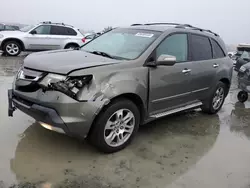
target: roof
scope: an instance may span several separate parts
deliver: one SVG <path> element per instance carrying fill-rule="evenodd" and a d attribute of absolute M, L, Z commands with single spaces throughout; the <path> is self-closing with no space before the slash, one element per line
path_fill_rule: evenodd
<path fill-rule="evenodd" d="M 137 26 L 133 26 L 133 28 L 137 29 L 148 30 L 157 31 L 161 31 L 162 32 L 172 28 L 174 27 L 169 26 L 155 25 L 150 26 L 146 25 L 139 25 Z"/>
<path fill-rule="evenodd" d="M 240 45 L 239 43 L 237 47 L 248 48 L 250 48 L 250 44 L 245 43 L 241 43 Z"/>
<path fill-rule="evenodd" d="M 219 36 L 218 34 L 213 32 L 210 30 L 204 29 L 190 25 L 191 24 L 187 24 L 171 23 L 148 23 L 146 24 L 132 24 L 131 27 L 139 29 L 151 30 L 155 31 L 159 31 L 163 32 L 169 29 L 186 29 L 194 31 L 207 33 L 211 34 L 215 36 Z"/>

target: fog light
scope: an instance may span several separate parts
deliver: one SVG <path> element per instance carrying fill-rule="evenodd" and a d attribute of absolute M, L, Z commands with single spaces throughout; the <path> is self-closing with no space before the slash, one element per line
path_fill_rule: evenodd
<path fill-rule="evenodd" d="M 60 128 L 51 126 L 51 125 L 41 122 L 39 122 L 40 125 L 46 129 L 57 132 L 63 134 L 65 134 L 64 130 Z"/>

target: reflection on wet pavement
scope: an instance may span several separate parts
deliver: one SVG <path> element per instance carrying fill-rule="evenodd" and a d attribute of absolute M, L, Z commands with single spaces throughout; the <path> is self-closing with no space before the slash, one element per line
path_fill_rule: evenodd
<path fill-rule="evenodd" d="M 162 187 L 180 188 L 185 187 L 199 188 L 210 187 L 240 187 L 245 188 L 250 186 L 250 155 L 249 144 L 250 132 L 249 123 L 250 103 L 242 104 L 236 102 L 237 91 L 235 80 L 221 112 L 217 115 L 208 115 L 195 111 L 174 115 L 151 123 L 139 129 L 138 135 L 130 146 L 124 150 L 114 154 L 106 155 L 98 152 L 87 143 L 52 132 L 44 129 L 32 119 L 17 110 L 13 118 L 7 118 L 7 88 L 11 87 L 13 73 L 21 66 L 22 58 L 0 58 L 0 111 L 0 147 L 1 151 L 0 160 L 0 187 L 7 187 L 13 184 L 19 184 L 19 187 L 33 187 L 38 186 L 46 188 L 53 187 L 89 187 L 93 188 L 108 187 L 116 188 L 141 187 L 145 188 Z"/>

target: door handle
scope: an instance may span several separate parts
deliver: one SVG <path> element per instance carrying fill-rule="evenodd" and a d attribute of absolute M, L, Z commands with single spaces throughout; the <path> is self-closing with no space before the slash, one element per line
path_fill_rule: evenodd
<path fill-rule="evenodd" d="M 217 64 L 213 64 L 214 69 L 215 68 L 219 67 L 219 65 Z"/>
<path fill-rule="evenodd" d="M 191 69 L 184 69 L 183 68 L 182 73 L 186 74 L 191 72 Z"/>

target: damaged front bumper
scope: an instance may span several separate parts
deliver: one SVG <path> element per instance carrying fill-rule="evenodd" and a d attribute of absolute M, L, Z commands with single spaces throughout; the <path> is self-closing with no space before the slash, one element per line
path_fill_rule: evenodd
<path fill-rule="evenodd" d="M 8 92 L 8 102 L 9 100 L 8 115 L 13 117 L 13 112 L 18 109 L 32 117 L 37 121 L 44 127 L 53 131 L 64 133 L 70 136 L 81 138 L 85 138 L 86 137 L 95 118 L 105 104 L 105 101 L 98 100 L 94 101 L 87 101 L 81 102 L 77 101 L 62 93 L 57 91 L 48 91 L 44 93 L 41 89 L 35 92 L 21 92 L 11 88 Z"/>

